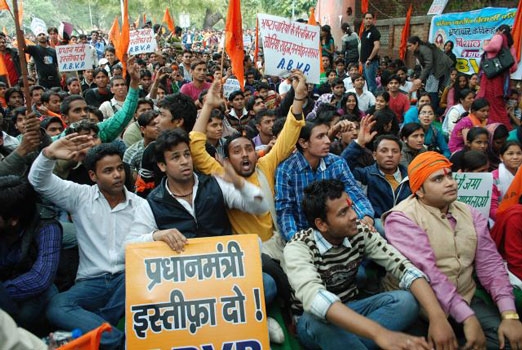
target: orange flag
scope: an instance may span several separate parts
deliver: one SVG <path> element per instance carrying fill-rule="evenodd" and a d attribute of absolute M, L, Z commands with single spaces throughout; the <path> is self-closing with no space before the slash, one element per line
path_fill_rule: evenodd
<path fill-rule="evenodd" d="M 166 7 L 165 12 L 163 19 L 163 22 L 167 24 L 168 29 L 173 33 L 175 30 L 175 26 L 172 18 L 169 12 L 169 9 L 167 8 Z"/>
<path fill-rule="evenodd" d="M 0 0 L 0 10 L 6 10 L 10 11 L 9 5 L 7 4 L 6 0 Z"/>
<path fill-rule="evenodd" d="M 519 198 L 522 193 L 522 167 L 519 168 L 512 182 L 501 201 L 497 210 L 497 215 L 502 212 L 506 210 L 514 205 L 519 203 Z"/>
<path fill-rule="evenodd" d="M 401 41 L 399 51 L 399 53 L 401 60 L 404 60 L 406 56 L 407 42 L 408 39 L 410 35 L 410 26 L 412 10 L 412 5 L 411 3 L 407 12 L 405 24 L 402 31 L 401 37 Z"/>
<path fill-rule="evenodd" d="M 317 22 L 315 16 L 315 8 L 311 6 L 310 11 L 308 22 L 309 25 L 317 25 Z"/>
<path fill-rule="evenodd" d="M 512 31 L 512 35 L 514 42 L 514 46 L 516 54 L 516 61 L 519 62 L 521 58 L 521 54 L 522 44 L 521 42 L 522 38 L 522 1 L 519 1 Z"/>
<path fill-rule="evenodd" d="M 112 44 L 114 47 L 116 44 L 119 40 L 120 33 L 120 29 L 118 20 L 117 16 L 116 16 L 110 29 L 108 34 L 109 40 Z"/>
<path fill-rule="evenodd" d="M 117 41 L 117 44 L 115 44 L 116 55 L 122 64 L 123 75 L 125 78 L 127 71 L 126 58 L 129 45 L 130 37 L 129 19 L 128 10 L 128 0 L 124 0 L 123 9 L 123 19 L 122 23 L 121 32 Z"/>
<path fill-rule="evenodd" d="M 8 76 L 8 72 L 2 55 L 0 55 L 0 76 Z M 7 80 L 9 80 L 8 78 Z"/>
<path fill-rule="evenodd" d="M 310 11 L 308 22 L 309 25 L 316 25 L 318 24 L 315 17 L 315 8 L 311 6 Z M 324 68 L 322 62 L 322 49 L 321 40 L 319 43 L 319 55 L 320 69 L 320 73 L 324 73 Z"/>
<path fill-rule="evenodd" d="M 368 12 L 369 5 L 368 0 L 362 0 L 361 3 L 361 12 L 363 15 Z"/>
<path fill-rule="evenodd" d="M 244 50 L 242 30 L 242 22 L 240 0 L 230 0 L 225 27 L 225 49 L 231 60 L 232 64 L 232 73 L 237 77 L 242 91 L 244 87 Z"/>

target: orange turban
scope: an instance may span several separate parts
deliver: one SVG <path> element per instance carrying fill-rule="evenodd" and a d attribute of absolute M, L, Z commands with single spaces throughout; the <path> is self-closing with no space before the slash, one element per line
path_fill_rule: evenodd
<path fill-rule="evenodd" d="M 431 151 L 421 153 L 415 157 L 408 167 L 408 172 L 410 188 L 412 193 L 415 194 L 420 188 L 429 176 L 440 169 L 451 168 L 452 164 L 448 159 L 439 153 Z"/>

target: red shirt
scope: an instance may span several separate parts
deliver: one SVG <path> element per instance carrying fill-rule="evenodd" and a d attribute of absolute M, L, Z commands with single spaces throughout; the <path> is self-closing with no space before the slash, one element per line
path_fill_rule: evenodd
<path fill-rule="evenodd" d="M 408 111 L 410 107 L 410 103 L 409 99 L 406 95 L 402 93 L 398 93 L 398 94 L 395 98 L 390 94 L 389 108 L 395 113 L 400 124 L 401 123 L 403 122 L 403 115 Z"/>
<path fill-rule="evenodd" d="M 6 53 L 2 54 L 5 66 L 9 76 L 9 82 L 11 86 L 14 86 L 18 84 L 18 81 L 19 77 L 17 73 L 15 64 L 13 61 L 12 56 L 10 53 L 6 52 Z"/>

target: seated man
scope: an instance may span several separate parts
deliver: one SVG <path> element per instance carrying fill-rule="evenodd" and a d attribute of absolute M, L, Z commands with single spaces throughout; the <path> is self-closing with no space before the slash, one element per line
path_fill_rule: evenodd
<path fill-rule="evenodd" d="M 69 330 L 79 328 L 85 333 L 107 322 L 114 326 L 111 332 L 103 333 L 101 340 L 102 349 L 118 349 L 123 345 L 124 334 L 115 327 L 125 311 L 124 247 L 122 243 L 130 230 L 136 209 L 144 200 L 124 188 L 125 174 L 121 151 L 116 144 L 102 144 L 92 148 L 88 151 L 83 163 L 88 170 L 90 178 L 97 184 L 91 186 L 78 184 L 61 179 L 51 173 L 57 159 L 70 159 L 78 156 L 81 152 L 94 144 L 94 137 L 87 135 L 71 134 L 54 142 L 42 151 L 32 166 L 29 176 L 29 181 L 42 196 L 70 213 L 74 222 L 79 249 L 79 266 L 75 285 L 67 291 L 56 295 L 51 301 L 47 311 L 47 318 L 60 329 Z"/>
<path fill-rule="evenodd" d="M 188 238 L 227 235 L 232 234 L 232 229 L 225 210 L 233 209 L 246 212 L 252 215 L 265 214 L 268 210 L 268 205 L 260 189 L 236 174 L 229 162 L 225 163 L 225 173 L 223 178 L 194 173 L 192 159 L 189 147 L 190 139 L 184 130 L 178 128 L 163 132 L 156 141 L 155 150 L 155 158 L 161 171 L 166 175 L 158 186 L 147 196 L 147 200 L 137 209 L 135 220 L 126 242 L 141 242 L 164 241 L 174 250 L 181 253 Z M 275 281 L 268 275 L 264 273 L 263 278 L 266 302 L 267 304 L 275 297 L 276 291 Z"/>
<path fill-rule="evenodd" d="M 384 216 L 385 231 L 388 241 L 407 257 L 427 275 L 435 293 L 444 311 L 457 323 L 457 327 L 463 330 L 466 342 L 465 348 L 503 349 L 507 339 L 513 349 L 522 348 L 522 325 L 515 310 L 514 298 L 505 267 L 488 230 L 487 219 L 466 204 L 457 201 L 457 184 L 453 177 L 451 170 L 452 163 L 442 155 L 436 152 L 420 153 L 410 164 L 408 170 L 411 191 L 414 195 L 403 201 Z M 476 284 L 473 276 L 475 272 L 480 282 L 491 295 L 497 306 L 490 305 L 475 296 Z"/>
<path fill-rule="evenodd" d="M 261 214 L 268 211 L 268 206 L 260 189 L 236 174 L 228 163 L 226 173 L 223 178 L 194 173 L 192 159 L 189 147 L 190 140 L 185 131 L 179 128 L 163 132 L 157 139 L 155 146 L 155 158 L 160 169 L 165 175 L 160 184 L 148 195 L 146 200 L 138 208 L 127 242 L 147 242 L 159 240 L 165 241 L 170 247 L 178 252 L 182 250 L 187 238 L 227 235 L 233 233 L 226 215 L 225 208 L 234 208 L 254 214 Z"/>
<path fill-rule="evenodd" d="M 314 122 L 307 122 L 301 130 L 296 146 L 298 151 L 294 153 L 278 166 L 276 173 L 275 207 L 277 215 L 277 222 L 282 234 L 286 240 L 290 240 L 297 231 L 307 228 L 308 224 L 301 203 L 304 196 L 304 188 L 316 180 L 337 179 L 342 180 L 346 191 L 354 201 L 354 208 L 358 217 L 366 224 L 373 225 L 374 210 L 362 191 L 358 186 L 349 168 L 344 159 L 329 152 L 331 142 L 328 133 L 330 127 L 328 123 L 319 118 Z"/>
<path fill-rule="evenodd" d="M 294 293 L 293 312 L 300 316 L 297 322 L 297 334 L 302 343 L 309 348 L 334 349 L 373 349 L 378 347 L 386 349 L 421 349 L 444 348 L 451 349 L 455 347 L 455 337 L 447 320 L 423 274 L 378 234 L 374 233 L 357 218 L 343 182 L 335 179 L 315 181 L 304 190 L 303 210 L 310 225 L 308 229 L 300 231 L 288 242 L 284 250 L 284 266 Z M 373 259 L 401 281 L 401 287 L 410 291 L 427 311 L 430 318 L 429 346 L 425 339 L 400 333 L 418 316 L 418 306 L 412 295 L 406 291 L 382 293 L 365 299 L 357 300 L 358 290 L 355 281 L 358 268 L 364 258 Z"/>
<path fill-rule="evenodd" d="M 269 201 L 270 212 L 259 215 L 253 215 L 242 211 L 231 209 L 228 214 L 233 234 L 240 234 L 257 233 L 263 242 L 263 252 L 269 255 L 274 259 L 281 261 L 283 244 L 275 224 L 276 219 L 273 198 L 276 167 L 287 158 L 292 152 L 300 130 L 304 123 L 302 109 L 306 94 L 306 78 L 302 72 L 294 71 L 292 83 L 294 87 L 288 95 L 293 99 L 292 107 L 287 110 L 288 115 L 278 141 L 274 145 L 270 153 L 258 159 L 253 142 L 242 134 L 237 134 L 228 138 L 224 147 L 224 152 L 237 174 L 250 183 L 260 187 L 264 194 L 265 200 Z M 191 151 L 194 161 L 195 167 L 204 174 L 223 173 L 223 167 L 219 162 L 211 157 L 205 149 L 206 138 L 204 132 L 213 108 L 218 108 L 222 101 L 220 94 L 221 88 L 218 82 L 212 85 L 200 115 L 195 124 L 193 130 L 190 134 L 191 144 Z"/>
<path fill-rule="evenodd" d="M 371 127 L 371 123 L 369 118 L 364 117 L 362 121 L 358 137 L 354 142 L 351 142 L 341 155 L 345 158 L 353 173 L 355 179 L 363 185 L 367 196 L 375 212 L 375 226 L 378 232 L 384 235 L 384 230 L 380 219 L 381 215 L 406 198 L 411 194 L 408 183 L 407 170 L 404 166 L 400 165 L 402 145 L 401 141 L 394 135 L 381 135 L 375 139 L 373 156 L 375 160 L 374 164 L 363 168 L 354 166 L 359 158 L 364 154 L 366 144 L 374 138 L 376 132 L 370 133 Z"/>
<path fill-rule="evenodd" d="M 45 220 L 41 218 L 37 210 L 36 203 L 37 196 L 30 184 L 24 178 L 12 175 L 0 177 L 0 308 L 8 312 L 18 324 L 34 332 L 44 320 L 45 309 L 49 301 L 58 291 L 53 283 L 58 267 L 62 238 L 62 230 L 60 224 L 54 220 Z"/>
<path fill-rule="evenodd" d="M 115 112 L 114 116 L 99 123 L 99 137 L 102 142 L 110 142 L 117 139 L 132 119 L 137 106 L 139 84 L 140 78 L 139 67 L 134 58 L 129 58 L 127 66 L 127 69 L 131 79 L 128 93 L 122 107 L 119 111 Z M 88 119 L 88 111 L 86 99 L 78 95 L 70 95 L 64 99 L 60 107 L 60 111 L 68 125 L 83 119 Z M 52 138 L 55 140 L 65 136 L 64 132 Z"/>

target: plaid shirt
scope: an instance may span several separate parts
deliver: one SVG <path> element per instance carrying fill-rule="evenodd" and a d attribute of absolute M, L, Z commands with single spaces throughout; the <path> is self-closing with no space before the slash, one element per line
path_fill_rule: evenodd
<path fill-rule="evenodd" d="M 58 266 L 62 239 L 62 231 L 59 225 L 50 223 L 41 227 L 40 231 L 35 233 L 35 238 L 38 249 L 38 255 L 33 265 L 30 270 L 10 280 L 2 281 L 3 286 L 12 299 L 18 301 L 25 300 L 39 295 L 48 289 L 54 280 Z M 0 266 L 14 266 L 20 261 L 20 247 L 23 231 L 20 235 L 20 240 L 13 245 L 9 245 L 4 240 L 0 239 Z"/>
<path fill-rule="evenodd" d="M 309 224 L 301 207 L 301 203 L 304 196 L 304 189 L 313 182 L 326 179 L 340 179 L 345 185 L 345 190 L 354 203 L 354 208 L 359 219 L 365 216 L 373 217 L 374 211 L 369 201 L 357 184 L 345 160 L 338 156 L 330 154 L 322 159 L 316 171 L 313 170 L 310 165 L 301 152 L 296 152 L 278 166 L 276 173 L 275 204 L 277 215 L 277 222 L 283 236 L 289 241 L 298 230 L 307 228 Z"/>

